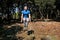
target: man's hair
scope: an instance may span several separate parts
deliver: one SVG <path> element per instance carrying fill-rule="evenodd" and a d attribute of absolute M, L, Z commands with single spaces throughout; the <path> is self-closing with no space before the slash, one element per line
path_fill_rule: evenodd
<path fill-rule="evenodd" d="M 25 6 L 23 7 L 27 7 L 29 6 Z"/>

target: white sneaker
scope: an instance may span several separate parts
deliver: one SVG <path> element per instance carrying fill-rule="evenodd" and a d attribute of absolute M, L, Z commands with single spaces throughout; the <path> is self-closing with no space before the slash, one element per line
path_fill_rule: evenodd
<path fill-rule="evenodd" d="M 24 27 L 23 30 L 26 31 L 27 31 L 27 27 Z"/>

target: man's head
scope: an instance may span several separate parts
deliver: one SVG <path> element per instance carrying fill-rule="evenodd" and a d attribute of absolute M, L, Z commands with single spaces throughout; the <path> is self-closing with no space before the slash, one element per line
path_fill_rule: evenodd
<path fill-rule="evenodd" d="M 27 10 L 29 8 L 26 6 L 24 6 L 24 10 Z"/>

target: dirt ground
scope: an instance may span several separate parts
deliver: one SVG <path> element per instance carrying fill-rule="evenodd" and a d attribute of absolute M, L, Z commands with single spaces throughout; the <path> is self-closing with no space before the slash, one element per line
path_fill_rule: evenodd
<path fill-rule="evenodd" d="M 29 25 L 28 29 L 30 30 L 34 30 L 35 40 L 44 40 L 40 38 L 44 37 L 47 37 L 48 39 L 48 37 L 52 39 L 50 40 L 60 40 L 60 22 L 42 22 L 38 21 L 40 22 L 30 22 Z M 26 32 L 24 32 L 20 34 L 18 32 L 17 37 L 22 37 L 20 36 L 24 37 L 27 37 L 28 35 L 27 36 Z M 20 24 L 21 27 L 23 24 Z"/>
<path fill-rule="evenodd" d="M 35 40 L 46 40 L 47 39 L 48 40 L 60 40 L 60 22 L 52 22 L 54 21 L 50 22 L 45 22 L 39 21 L 37 22 L 30 22 L 28 28 L 29 30 L 33 30 L 34 32 L 33 36 L 34 35 L 35 36 Z M 30 38 L 28 34 L 27 36 L 27 32 L 25 32 L 19 33 L 19 32 L 16 34 L 17 38 L 22 37 L 27 38 L 29 37 Z M 17 24 L 18 25 L 22 27 L 23 27 L 23 24 L 19 23 L 14 24 L 16 25 Z M 41 39 L 43 38 L 47 38 L 45 39 Z M 28 40 L 30 39 L 26 39 Z M 48 38 L 49 38 L 50 39 L 48 39 Z"/>

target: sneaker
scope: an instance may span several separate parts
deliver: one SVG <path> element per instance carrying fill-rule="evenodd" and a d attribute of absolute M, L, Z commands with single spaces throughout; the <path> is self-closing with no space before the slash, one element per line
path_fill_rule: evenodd
<path fill-rule="evenodd" d="M 24 27 L 23 30 L 26 31 L 27 31 L 27 27 Z"/>

